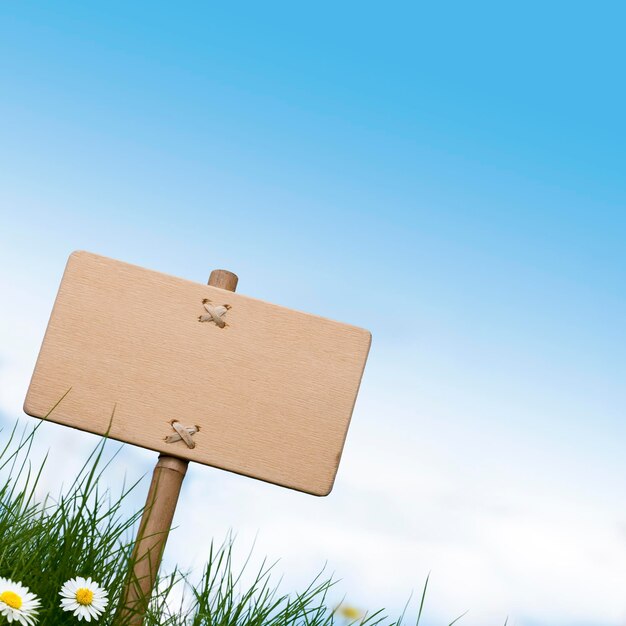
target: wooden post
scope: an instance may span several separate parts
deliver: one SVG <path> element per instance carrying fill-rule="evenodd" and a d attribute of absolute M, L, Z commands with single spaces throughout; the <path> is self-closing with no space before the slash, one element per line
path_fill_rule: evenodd
<path fill-rule="evenodd" d="M 161 453 L 156 464 L 134 547 L 132 559 L 133 570 L 130 574 L 124 593 L 119 623 L 130 626 L 141 626 L 156 578 L 176 507 L 183 480 L 187 471 L 188 461 Z M 236 275 L 226 270 L 212 270 L 207 285 L 235 292 L 238 280 Z"/>

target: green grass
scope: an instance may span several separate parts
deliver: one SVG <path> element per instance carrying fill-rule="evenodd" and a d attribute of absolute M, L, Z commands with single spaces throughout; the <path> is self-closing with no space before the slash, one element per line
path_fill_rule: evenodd
<path fill-rule="evenodd" d="M 118 495 L 100 489 L 102 475 L 115 456 L 105 460 L 105 441 L 89 456 L 75 480 L 56 497 L 35 498 L 35 492 L 46 462 L 33 469 L 29 459 L 36 428 L 18 437 L 16 429 L 2 437 L 7 439 L 0 454 L 3 483 L 0 489 L 0 576 L 21 582 L 42 599 L 38 623 L 44 626 L 76 624 L 76 618 L 59 608 L 59 590 L 65 581 L 78 575 L 95 579 L 110 592 L 110 603 L 98 624 L 123 624 L 116 612 L 131 563 L 132 541 L 141 512 L 124 516 L 126 498 L 136 485 L 121 489 Z M 343 625 L 347 621 L 334 614 L 328 602 L 328 593 L 333 584 L 331 580 L 319 576 L 303 591 L 288 595 L 279 593 L 272 579 L 271 567 L 262 566 L 247 584 L 243 584 L 246 565 L 238 570 L 233 563 L 232 538 L 222 544 L 211 546 L 208 561 L 198 583 L 192 584 L 180 570 L 161 575 L 147 613 L 145 625 L 176 626 L 288 626 L 298 624 L 317 626 Z M 381 622 L 383 615 L 379 612 L 365 618 L 364 623 L 373 626 Z M 172 595 L 180 598 L 183 589 L 183 600 L 173 607 Z"/>
<path fill-rule="evenodd" d="M 105 439 L 89 456 L 75 480 L 57 496 L 36 497 L 36 489 L 45 466 L 45 460 L 35 468 L 30 463 L 31 449 L 37 427 L 18 435 L 16 427 L 10 433 L 0 432 L 0 441 L 5 440 L 0 456 L 0 576 L 21 582 L 42 599 L 38 625 L 46 626 L 76 624 L 78 619 L 59 608 L 59 590 L 65 581 L 76 576 L 92 577 L 109 591 L 110 603 L 97 624 L 120 626 L 124 623 L 116 613 L 131 564 L 132 542 L 141 511 L 128 515 L 127 497 L 137 484 L 122 487 L 117 495 L 101 489 L 102 477 L 115 455 L 105 459 Z M 349 620 L 335 612 L 329 600 L 329 592 L 335 583 L 322 575 L 317 576 L 305 590 L 290 594 L 280 593 L 272 575 L 272 567 L 264 564 L 250 578 L 248 561 L 239 570 L 234 564 L 232 539 L 227 539 L 222 545 L 211 545 L 208 561 L 198 582 L 193 582 L 179 569 L 161 575 L 149 606 L 145 621 L 146 626 L 345 626 Z M 382 611 L 374 611 L 355 622 L 367 626 L 401 626 L 405 614 L 395 619 L 387 618 Z M 421 619 L 428 580 L 421 596 L 417 625 Z"/>

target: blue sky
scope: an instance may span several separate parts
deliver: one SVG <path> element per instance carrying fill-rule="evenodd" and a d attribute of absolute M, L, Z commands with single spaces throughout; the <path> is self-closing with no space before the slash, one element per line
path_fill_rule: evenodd
<path fill-rule="evenodd" d="M 0 319 L 0 410 L 9 422 L 18 415 L 65 260 L 72 250 L 82 248 L 201 282 L 215 266 L 238 272 L 241 293 L 372 329 L 372 351 L 334 493 L 323 502 L 205 468 L 195 468 L 187 484 L 189 496 L 207 500 L 207 525 L 182 503 L 178 522 L 207 539 L 234 527 L 243 542 L 259 533 L 258 547 L 282 561 L 295 586 L 328 561 L 354 602 L 398 608 L 432 569 L 433 583 L 427 619 L 440 624 L 470 608 L 465 624 L 501 624 L 508 613 L 516 626 L 623 624 L 626 619 L 626 533 L 624 425 L 626 221 L 623 10 L 618 3 L 434 4 L 179 4 L 0 4 L 0 248 L 4 296 Z M 94 438 L 47 424 L 46 440 L 89 450 Z M 127 457 L 129 473 L 150 471 L 151 453 L 130 450 Z M 167 558 L 192 563 L 193 557 L 173 534 Z M 305 527 L 311 538 L 305 546 L 296 541 Z"/>

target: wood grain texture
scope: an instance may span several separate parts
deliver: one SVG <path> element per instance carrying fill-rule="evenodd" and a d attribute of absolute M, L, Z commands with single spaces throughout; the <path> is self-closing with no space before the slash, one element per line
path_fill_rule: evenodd
<path fill-rule="evenodd" d="M 295 311 L 220 289 L 155 272 L 86 252 L 76 252 L 70 255 L 23 408 L 31 415 L 103 435 L 108 432 L 112 438 L 317 495 L 326 495 L 332 488 L 370 344 L 371 334 L 363 329 Z M 171 420 L 199 426 L 194 450 L 182 443 L 165 444 L 165 437 L 172 433 Z M 224 328 L 198 320 L 204 298 L 217 305 L 229 304 Z M 49 415 L 50 410 L 69 389 L 67 395 Z"/>

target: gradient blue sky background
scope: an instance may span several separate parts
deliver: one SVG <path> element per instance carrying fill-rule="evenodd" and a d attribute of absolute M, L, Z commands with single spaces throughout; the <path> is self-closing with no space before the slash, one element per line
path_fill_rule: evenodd
<path fill-rule="evenodd" d="M 502 624 L 507 614 L 514 626 L 606 626 L 626 623 L 625 295 L 626 251 L 624 12 L 622 3 L 314 3 L 2 3 L 0 7 L 0 255 L 2 282 L 0 319 L 0 419 L 10 425 L 18 416 L 66 258 L 77 247 L 202 282 L 214 266 L 238 272 L 241 293 L 369 328 L 374 333 L 372 350 L 335 490 L 322 501 L 201 466 L 191 470 L 175 522 L 202 545 L 234 528 L 244 553 L 258 532 L 257 553 L 283 558 L 278 567 L 290 588 L 306 583 L 324 563 L 342 579 L 338 590 L 358 606 L 398 610 L 432 570 L 426 625 L 445 624 L 467 609 L 466 626 Z M 52 450 L 47 486 L 54 491 L 71 476 L 97 438 L 45 424 L 38 451 Z M 135 477 L 151 470 L 155 454 L 128 448 L 115 472 Z M 174 532 L 166 559 L 197 567 L 204 556 Z"/>

